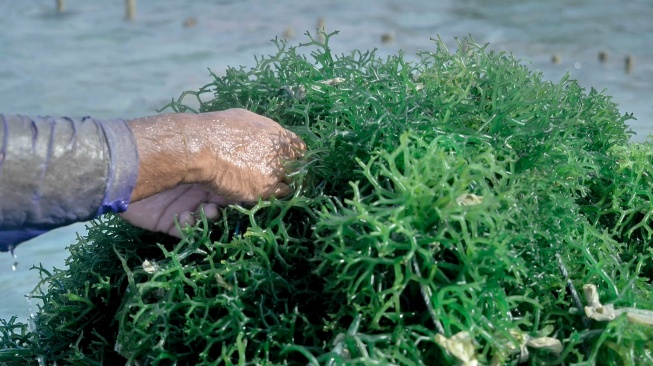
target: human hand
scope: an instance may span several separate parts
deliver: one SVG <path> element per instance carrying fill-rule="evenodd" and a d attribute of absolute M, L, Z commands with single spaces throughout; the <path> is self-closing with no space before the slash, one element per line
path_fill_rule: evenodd
<path fill-rule="evenodd" d="M 239 201 L 251 202 L 274 195 L 283 196 L 292 192 L 287 184 L 285 163 L 297 159 L 305 148 L 302 140 L 270 119 L 243 109 L 230 109 L 224 111 L 196 114 L 170 114 L 139 118 L 128 122 L 135 139 L 139 154 L 139 174 L 131 199 L 135 202 L 181 184 L 202 184 L 214 194 Z"/>
<path fill-rule="evenodd" d="M 179 215 L 179 222 L 193 224 L 192 214 L 203 206 L 207 217 L 217 217 L 218 208 L 236 202 L 254 202 L 259 198 L 279 197 L 291 193 L 285 164 L 298 158 L 305 148 L 304 143 L 294 134 L 270 119 L 242 109 L 231 109 L 223 111 L 200 114 L 172 114 L 152 116 L 129 121 L 139 152 L 139 174 L 128 211 L 120 215 L 133 224 L 150 230 L 166 232 L 178 236 L 174 222 L 175 215 Z"/>
<path fill-rule="evenodd" d="M 180 185 L 131 204 L 126 212 L 119 215 L 133 225 L 152 231 L 166 233 L 173 236 L 181 237 L 175 221 L 176 217 L 181 228 L 187 225 L 194 226 L 198 218 L 198 213 L 203 212 L 208 220 L 217 220 L 220 215 L 220 207 L 224 207 L 238 202 L 224 198 L 210 192 L 202 186 L 195 184 Z"/>
<path fill-rule="evenodd" d="M 230 109 L 225 111 L 200 114 L 185 125 L 194 127 L 187 129 L 187 144 L 190 151 L 191 160 L 189 173 L 186 182 L 205 184 L 210 191 L 226 198 L 246 202 L 255 202 L 259 198 L 278 197 L 287 195 L 292 192 L 288 185 L 290 181 L 287 177 L 288 170 L 286 164 L 295 160 L 302 155 L 306 147 L 301 139 L 272 120 L 243 109 Z"/>

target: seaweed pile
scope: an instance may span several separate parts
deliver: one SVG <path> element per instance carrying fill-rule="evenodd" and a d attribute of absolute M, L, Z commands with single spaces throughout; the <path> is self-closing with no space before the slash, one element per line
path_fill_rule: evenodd
<path fill-rule="evenodd" d="M 400 54 L 381 59 L 372 51 L 335 55 L 329 46 L 333 33 L 294 47 L 276 39 L 278 54 L 257 58 L 254 68 L 230 68 L 198 91 L 186 92 L 167 106 L 177 112 L 203 112 L 240 107 L 268 116 L 301 136 L 310 150 L 293 174 L 296 190 L 294 196 L 225 208 L 219 223 L 202 220 L 180 240 L 142 231 L 111 215 L 92 222 L 88 234 L 70 247 L 69 269 L 49 271 L 40 266 L 43 281 L 33 296 L 44 300 L 31 332 L 15 319 L 0 320 L 1 364 L 37 364 L 37 356 L 48 364 L 215 365 L 285 365 L 576 364 L 653 364 L 653 328 L 648 310 L 653 309 L 653 227 L 653 143 L 629 143 L 628 119 L 602 91 L 586 90 L 567 77 L 553 84 L 507 53 L 495 52 L 466 38 L 453 53 L 437 38 L 433 51 L 420 51 L 412 62 Z"/>

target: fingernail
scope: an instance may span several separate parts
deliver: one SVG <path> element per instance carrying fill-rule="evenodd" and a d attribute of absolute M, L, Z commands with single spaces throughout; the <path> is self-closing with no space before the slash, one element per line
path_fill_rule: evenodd
<path fill-rule="evenodd" d="M 186 211 L 182 213 L 181 213 L 178 218 L 180 226 L 185 227 L 187 225 L 192 226 L 195 224 L 195 220 L 190 212 Z"/>
<path fill-rule="evenodd" d="M 203 209 L 205 216 L 209 219 L 214 219 L 218 217 L 219 216 L 219 212 L 216 204 L 212 203 L 208 203 L 208 204 L 203 205 Z"/>

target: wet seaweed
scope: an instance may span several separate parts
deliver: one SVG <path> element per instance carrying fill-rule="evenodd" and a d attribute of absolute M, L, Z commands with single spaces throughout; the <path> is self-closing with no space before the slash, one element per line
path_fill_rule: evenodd
<path fill-rule="evenodd" d="M 225 208 L 220 222 L 201 221 L 180 240 L 141 231 L 111 215 L 92 222 L 88 234 L 70 246 L 69 269 L 50 272 L 39 266 L 43 279 L 34 296 L 43 299 L 33 332 L 14 319 L 0 321 L 0 362 L 6 365 L 36 363 L 37 355 L 51 364 L 217 365 L 244 364 L 288 365 L 393 364 L 411 365 L 442 364 L 652 364 L 653 326 L 631 321 L 626 314 L 604 323 L 587 317 L 582 307 L 589 301 L 578 295 L 585 284 L 597 285 L 602 302 L 621 308 L 653 309 L 651 228 L 653 143 L 629 143 L 628 114 L 621 114 L 610 97 L 593 89 L 587 91 L 567 77 L 554 84 L 512 56 L 475 43 L 471 37 L 460 42 L 457 50 L 449 51 L 440 39 L 433 40 L 434 50 L 419 52 L 414 62 L 400 54 L 381 59 L 372 51 L 335 55 L 328 44 L 338 38 L 330 33 L 295 47 L 276 39 L 277 54 L 258 58 L 253 68 L 230 68 L 198 91 L 185 92 L 166 107 L 177 112 L 203 112 L 241 107 L 273 118 L 302 137 L 310 150 L 294 171 L 296 193 L 290 197 Z"/>

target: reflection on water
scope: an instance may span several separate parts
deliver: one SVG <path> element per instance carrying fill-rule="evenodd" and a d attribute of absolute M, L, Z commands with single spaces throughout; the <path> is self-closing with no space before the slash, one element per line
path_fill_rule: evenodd
<path fill-rule="evenodd" d="M 304 41 L 302 32 L 315 29 L 318 18 L 323 17 L 327 30 L 341 30 L 332 44 L 337 52 L 377 47 L 381 56 L 404 50 L 408 55 L 433 46 L 429 38 L 440 35 L 453 49 L 456 37 L 472 35 L 478 43 L 490 42 L 492 48 L 512 52 L 518 57 L 527 59 L 550 80 L 559 80 L 567 71 L 584 86 L 607 90 L 624 112 L 632 112 L 638 118 L 631 127 L 640 134 L 634 139 L 641 140 L 651 131 L 652 104 L 648 101 L 653 93 L 653 21 L 653 2 L 645 0 L 605 0 L 599 3 L 591 0 L 498 0 L 489 2 L 477 0 L 380 0 L 312 2 L 293 0 L 274 2 L 263 0 L 224 1 L 202 0 L 181 3 L 173 0 L 139 2 L 135 22 L 125 22 L 123 3 L 112 0 L 78 1 L 66 1 L 66 14 L 56 14 L 54 2 L 14 1 L 0 2 L 0 23 L 4 25 L 0 37 L 0 113 L 48 115 L 94 116 L 98 118 L 132 117 L 152 114 L 183 90 L 196 89 L 209 81 L 208 67 L 220 75 L 227 66 L 252 65 L 253 55 L 269 54 L 276 49 L 269 39 L 284 33 L 295 34 L 290 43 Z M 45 268 L 64 267 L 65 246 L 75 241 L 75 232 L 84 230 L 81 224 L 52 232 L 17 248 L 18 264 L 16 271 L 11 270 L 13 260 L 9 254 L 0 255 L 0 291 L 5 299 L 0 306 L 0 317 L 7 318 L 14 313 L 26 319 L 28 310 L 24 295 L 38 283 L 37 271 L 29 271 L 33 264 L 43 263 Z M 631 73 L 625 73 L 625 58 L 629 55 L 636 60 Z M 598 61 L 600 51 L 607 55 L 607 62 Z M 384 34 L 392 34 L 391 39 L 381 40 Z M 554 53 L 559 59 L 558 63 L 551 62 Z"/>

